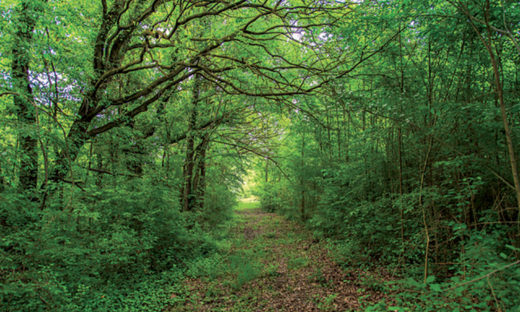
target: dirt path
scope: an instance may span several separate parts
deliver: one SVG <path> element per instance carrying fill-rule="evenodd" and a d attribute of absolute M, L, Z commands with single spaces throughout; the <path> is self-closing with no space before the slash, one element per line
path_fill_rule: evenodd
<path fill-rule="evenodd" d="M 300 225 L 275 214 L 264 212 L 257 208 L 246 207 L 236 211 L 237 222 L 231 233 L 232 241 L 228 253 L 222 258 L 219 276 L 208 276 L 204 278 L 189 279 L 185 281 L 185 293 L 181 295 L 184 299 L 172 307 L 170 311 L 328 311 L 349 311 L 364 310 L 359 300 L 377 301 L 382 295 L 363 286 L 364 272 L 345 272 L 331 260 L 324 248 Z"/>

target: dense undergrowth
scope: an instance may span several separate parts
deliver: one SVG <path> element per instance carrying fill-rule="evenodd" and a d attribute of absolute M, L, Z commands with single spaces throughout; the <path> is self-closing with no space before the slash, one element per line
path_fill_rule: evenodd
<path fill-rule="evenodd" d="M 208 198 L 212 198 L 212 213 L 180 212 L 177 195 L 167 188 L 143 179 L 135 179 L 115 188 L 92 189 L 87 193 L 81 190 L 69 189 L 60 200 L 55 200 L 48 209 L 40 210 L 37 203 L 31 202 L 6 191 L 1 194 L 3 203 L 0 209 L 0 235 L 2 239 L 0 262 L 1 281 L 0 300 L 3 311 L 158 311 L 170 304 L 170 297 L 178 283 L 189 270 L 193 271 L 199 261 L 215 255 L 224 236 L 233 203 L 231 194 L 224 192 L 207 194 Z M 69 196 L 75 201 L 68 201 Z"/>
<path fill-rule="evenodd" d="M 434 176 L 437 182 L 419 191 L 419 185 L 408 184 L 408 191 L 402 195 L 391 192 L 393 182 L 381 174 L 388 170 L 381 154 L 362 156 L 360 160 L 331 166 L 320 164 L 320 155 L 307 149 L 305 163 L 320 170 L 296 167 L 289 163 L 286 168 L 298 183 L 277 177 L 277 172 L 270 172 L 272 179 L 267 183 L 259 180 L 258 194 L 265 210 L 283 213 L 302 222 L 327 244 L 338 262 L 346 268 L 376 269 L 380 268 L 390 276 L 390 281 L 385 281 L 385 277 L 370 282 L 371 286 L 382 289 L 392 296 L 379 304 L 366 308 L 370 311 L 379 311 L 391 308 L 397 311 L 516 311 L 520 306 L 520 273 L 518 239 L 514 212 L 510 214 L 505 206 L 490 205 L 485 196 L 495 187 L 490 181 L 491 177 L 473 172 L 475 176 L 462 179 L 455 185 L 448 176 Z M 303 181 L 297 178 L 302 175 L 308 175 Z M 302 161 L 293 159 L 293 164 Z"/>
<path fill-rule="evenodd" d="M 401 222 L 399 216 L 399 201 L 388 196 L 384 196 L 371 200 L 350 199 L 337 190 L 333 185 L 324 184 L 325 196 L 317 205 L 317 211 L 312 213 L 305 223 L 309 228 L 313 229 L 316 236 L 326 242 L 338 262 L 346 268 L 382 269 L 392 275 L 391 283 L 382 278 L 372 281 L 371 286 L 381 288 L 392 295 L 390 299 L 367 310 L 380 311 L 391 307 L 397 311 L 514 311 L 520 307 L 520 301 L 517 295 L 520 291 L 520 269 L 517 256 L 519 250 L 511 241 L 511 227 L 497 222 L 493 215 L 483 215 L 480 220 L 488 226 L 468 228 L 464 223 L 457 223 L 449 220 L 443 221 L 442 229 L 450 234 L 444 245 L 434 249 L 430 246 L 426 246 L 425 234 L 420 213 L 407 209 L 404 228 L 405 238 L 401 239 Z M 277 193 L 264 193 L 262 197 L 269 203 L 269 210 L 291 211 L 287 207 L 294 207 L 290 215 L 299 220 L 298 212 L 301 208 L 289 201 L 283 203 L 284 207 L 272 206 L 273 201 L 282 201 Z M 424 269 L 426 265 L 428 274 L 425 281 Z M 444 233 L 429 234 L 433 237 Z M 339 179 L 342 172 L 338 171 Z M 425 254 L 427 248 L 430 254 Z"/>

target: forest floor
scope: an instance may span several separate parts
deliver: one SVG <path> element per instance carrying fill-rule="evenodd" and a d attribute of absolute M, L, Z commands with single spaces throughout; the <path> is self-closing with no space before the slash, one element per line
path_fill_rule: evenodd
<path fill-rule="evenodd" d="M 218 273 L 196 278 L 189 278 L 184 281 L 182 293 L 172 294 L 172 298 L 180 299 L 168 311 L 344 311 L 357 311 L 381 299 L 384 295 L 368 285 L 366 281 L 373 281 L 374 273 L 357 270 L 346 271 L 334 262 L 326 249 L 301 225 L 276 214 L 262 211 L 256 202 L 241 202 L 235 210 L 235 222 L 229 233 L 230 244 L 218 264 Z"/>

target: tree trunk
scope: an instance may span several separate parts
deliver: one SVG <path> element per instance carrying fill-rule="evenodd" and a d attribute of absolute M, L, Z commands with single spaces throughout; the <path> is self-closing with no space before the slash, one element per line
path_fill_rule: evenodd
<path fill-rule="evenodd" d="M 492 35 L 492 31 L 489 22 L 489 2 L 486 2 L 487 6 L 485 10 L 485 19 L 486 29 L 488 33 L 486 40 L 473 23 L 471 19 L 471 15 L 469 11 L 465 10 L 462 12 L 467 15 L 469 19 L 469 22 L 475 32 L 488 52 L 490 58 L 493 71 L 495 88 L 499 103 L 506 142 L 511 170 L 514 183 L 515 192 L 517 203 L 517 207 L 520 212 L 520 178 L 518 173 L 518 169 L 511 129 L 509 125 L 506 105 L 505 104 L 503 90 L 497 58 L 493 50 L 493 45 L 491 41 Z M 518 213 L 519 219 L 520 217 L 520 213 Z"/>
<path fill-rule="evenodd" d="M 194 75 L 194 80 L 192 100 L 189 123 L 188 124 L 188 129 L 186 153 L 183 170 L 184 184 L 182 191 L 182 206 L 184 211 L 192 210 L 193 206 L 193 188 L 192 181 L 195 163 L 194 154 L 195 154 L 194 145 L 195 136 L 193 132 L 196 127 L 197 117 L 197 105 L 200 97 L 201 77 L 198 75 Z"/>
<path fill-rule="evenodd" d="M 90 137 L 87 132 L 88 128 L 93 117 L 87 116 L 74 121 L 66 138 L 66 147 L 60 151 L 59 155 L 56 160 L 55 165 L 49 176 L 50 181 L 55 182 L 59 182 L 64 179 L 71 168 L 71 164 L 77 157 L 81 149 Z"/>
<path fill-rule="evenodd" d="M 206 155 L 209 143 L 209 134 L 206 134 L 202 139 L 202 141 L 197 148 L 196 158 L 197 160 L 197 165 L 195 171 L 196 172 L 193 183 L 193 187 L 195 199 L 195 207 L 202 209 L 204 206 L 204 200 L 206 184 Z"/>
<path fill-rule="evenodd" d="M 305 146 L 305 132 L 302 132 L 301 153 L 301 169 L 300 176 L 301 174 L 300 181 L 301 192 L 300 197 L 300 213 L 302 221 L 305 221 L 305 183 L 303 174 L 305 170 L 305 159 L 304 161 L 305 153 L 304 154 Z"/>
<path fill-rule="evenodd" d="M 30 85 L 29 66 L 31 55 L 32 34 L 36 23 L 36 18 L 41 12 L 41 5 L 40 1 L 22 1 L 20 5 L 17 9 L 15 44 L 12 49 L 13 57 L 11 68 L 12 72 L 13 86 L 16 93 L 14 97 L 14 104 L 16 108 L 18 121 L 22 129 L 19 138 L 21 152 L 20 157 L 19 188 L 23 191 L 34 191 L 37 185 L 38 167 L 38 158 L 36 132 L 34 128 L 36 125 L 36 108 L 33 104 L 33 93 Z"/>

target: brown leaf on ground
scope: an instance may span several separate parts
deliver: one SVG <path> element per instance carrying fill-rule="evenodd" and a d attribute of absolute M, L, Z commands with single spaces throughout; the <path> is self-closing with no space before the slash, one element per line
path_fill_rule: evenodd
<path fill-rule="evenodd" d="M 361 287 L 360 282 L 366 272 L 355 270 L 346 271 L 333 261 L 326 249 L 318 243 L 304 227 L 297 223 L 289 221 L 276 214 L 264 212 L 259 209 L 249 209 L 236 212 L 242 220 L 231 233 L 236 236 L 238 244 L 230 249 L 235 254 L 243 253 L 245 264 L 234 269 L 238 270 L 212 280 L 198 279 L 186 279 L 185 284 L 187 291 L 186 300 L 171 307 L 169 311 L 340 311 L 355 311 L 361 309 L 360 297 L 364 297 L 364 302 L 376 302 L 384 298 L 384 294 L 369 288 Z M 239 276 L 248 274 L 247 270 L 251 270 L 250 274 L 256 274 L 251 280 L 241 281 Z M 257 257 L 248 256 L 256 252 L 260 252 Z M 260 267 L 260 272 L 255 271 L 255 265 Z"/>

